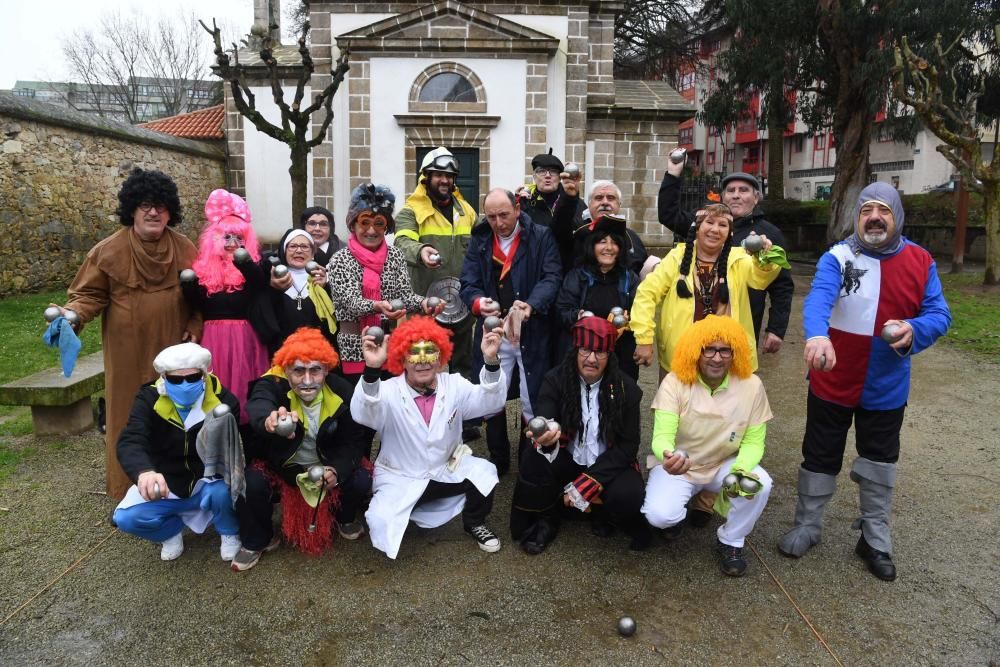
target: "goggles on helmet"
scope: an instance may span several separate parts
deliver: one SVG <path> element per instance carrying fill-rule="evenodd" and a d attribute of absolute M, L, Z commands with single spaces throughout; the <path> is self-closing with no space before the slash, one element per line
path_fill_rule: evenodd
<path fill-rule="evenodd" d="M 437 171 L 457 175 L 459 172 L 459 166 L 457 161 L 453 155 L 440 155 L 434 159 L 431 163 L 424 168 L 424 172 Z"/>
<path fill-rule="evenodd" d="M 436 344 L 430 341 L 421 341 L 423 340 L 412 343 L 407 353 L 406 362 L 413 364 L 433 364 L 437 363 L 440 357 L 440 350 Z"/>

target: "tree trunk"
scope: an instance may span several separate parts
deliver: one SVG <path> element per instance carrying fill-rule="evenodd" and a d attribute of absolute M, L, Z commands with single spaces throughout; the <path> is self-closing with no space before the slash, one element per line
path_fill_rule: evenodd
<path fill-rule="evenodd" d="M 769 113 L 768 122 L 768 180 L 768 186 L 766 198 L 769 200 L 784 199 L 784 180 L 783 176 L 784 160 L 784 136 L 785 124 L 781 115 L 776 120 L 773 113 Z"/>
<path fill-rule="evenodd" d="M 956 194 L 957 202 L 957 210 L 953 248 L 952 264 L 950 272 L 954 274 L 962 273 L 964 265 L 964 251 L 966 240 L 966 236 L 969 206 L 969 192 L 965 185 L 964 176 L 958 183 L 958 189 Z"/>
<path fill-rule="evenodd" d="M 305 146 L 293 145 L 290 152 L 291 162 L 288 172 L 289 172 L 292 187 L 291 212 L 291 226 L 297 227 L 300 214 L 307 206 L 307 186 L 308 174 L 307 163 L 309 152 Z"/>
<path fill-rule="evenodd" d="M 869 146 L 871 135 L 871 124 L 863 105 L 859 105 L 857 100 L 862 99 L 859 90 L 858 95 L 849 100 L 839 100 L 835 114 L 834 126 L 844 128 L 835 134 L 837 143 L 836 171 L 831 193 L 831 215 L 827 231 L 827 241 L 834 244 L 853 233 L 854 227 L 853 212 L 857 198 L 868 181 L 868 166 Z"/>
<path fill-rule="evenodd" d="M 1000 285 L 1000 182 L 984 180 L 983 185 L 984 189 L 983 198 L 984 213 L 986 232 L 986 261 L 984 285 Z"/>

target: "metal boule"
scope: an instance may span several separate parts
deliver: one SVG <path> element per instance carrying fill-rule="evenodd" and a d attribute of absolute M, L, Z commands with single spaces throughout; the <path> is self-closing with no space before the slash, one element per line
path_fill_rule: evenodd
<path fill-rule="evenodd" d="M 278 417 L 275 427 L 275 433 L 280 436 L 287 437 L 295 432 L 295 423 L 289 414 Z"/>
<path fill-rule="evenodd" d="M 629 616 L 623 616 L 618 620 L 617 627 L 618 634 L 624 637 L 630 637 L 634 635 L 637 629 L 637 625 L 634 619 Z"/>
<path fill-rule="evenodd" d="M 673 453 L 676 455 L 682 456 L 683 458 L 688 459 L 689 457 L 688 453 L 684 450 L 679 449 L 675 449 Z"/>
<path fill-rule="evenodd" d="M 739 481 L 739 487 L 744 492 L 751 495 L 755 494 L 761 489 L 761 484 L 755 479 L 748 477 L 741 477 Z"/>
<path fill-rule="evenodd" d="M 485 318 L 483 326 L 485 331 L 492 331 L 497 328 L 502 326 L 503 322 L 500 318 L 494 315 L 492 315 Z"/>
<path fill-rule="evenodd" d="M 745 238 L 742 244 L 743 247 L 746 252 L 753 253 L 760 252 L 764 246 L 764 239 L 760 235 L 752 234 Z"/>
<path fill-rule="evenodd" d="M 559 431 L 561 427 L 558 421 L 552 420 L 547 420 L 547 429 L 554 432 Z"/>
<path fill-rule="evenodd" d="M 308 470 L 308 476 L 309 480 L 315 483 L 318 483 L 324 479 L 325 471 L 324 466 L 316 464 L 309 467 Z"/>
<path fill-rule="evenodd" d="M 675 164 L 680 164 L 684 162 L 686 158 L 686 149 L 682 148 L 677 148 L 670 152 L 669 157 L 670 161 Z"/>
<path fill-rule="evenodd" d="M 617 315 L 612 318 L 612 325 L 617 329 L 623 328 L 628 325 L 629 322 L 627 318 L 622 315 Z"/>
<path fill-rule="evenodd" d="M 364 335 L 368 336 L 372 336 L 376 345 L 381 346 L 384 339 L 384 331 L 381 327 L 375 326 L 370 326 L 365 330 Z"/>
<path fill-rule="evenodd" d="M 594 317 L 595 315 L 592 311 L 586 310 L 582 312 L 581 318 L 591 317 Z"/>
<path fill-rule="evenodd" d="M 219 418 L 229 414 L 231 414 L 231 409 L 226 403 L 221 403 L 213 409 L 212 413 L 214 417 Z"/>
<path fill-rule="evenodd" d="M 406 307 L 402 299 L 397 298 L 390 301 L 389 305 L 391 310 L 395 311 L 402 310 Z"/>
<path fill-rule="evenodd" d="M 75 325 L 80 322 L 80 318 L 78 314 L 74 311 L 70 309 L 64 309 L 63 314 L 65 318 L 71 325 Z"/>
<path fill-rule="evenodd" d="M 58 317 L 62 316 L 62 311 L 59 307 L 51 306 L 46 308 L 44 312 L 44 317 L 47 322 L 51 322 L 58 318 Z"/>
<path fill-rule="evenodd" d="M 153 496 L 152 500 L 158 500 L 162 498 L 161 490 L 158 481 L 154 481 Z"/>
<path fill-rule="evenodd" d="M 272 255 L 267 258 L 272 267 L 276 266 L 280 264 L 280 260 L 277 256 L 273 255 Z"/>
<path fill-rule="evenodd" d="M 723 483 L 723 487 L 728 489 L 733 487 L 739 484 L 739 477 L 734 473 L 728 473 L 724 478 Z"/>
<path fill-rule="evenodd" d="M 820 358 L 819 365 L 820 369 L 821 369 L 825 368 L 827 360 L 826 354 L 822 354 Z"/>
<path fill-rule="evenodd" d="M 531 419 L 528 423 L 528 432 L 532 437 L 537 439 L 546 433 L 548 429 L 548 422 L 544 417 L 536 416 Z"/>
<path fill-rule="evenodd" d="M 318 269 L 322 268 L 320 264 L 314 260 L 310 260 L 305 267 L 307 272 L 312 272 Z"/>
<path fill-rule="evenodd" d="M 440 253 L 435 252 L 429 254 L 428 257 L 429 261 L 434 264 L 440 264 L 442 261 L 442 257 Z"/>
<path fill-rule="evenodd" d="M 277 278 L 281 278 L 288 275 L 289 271 L 288 267 L 282 264 L 278 264 L 273 267 L 273 275 Z"/>
<path fill-rule="evenodd" d="M 189 268 L 187 269 L 183 269 L 179 274 L 179 279 L 181 282 L 188 283 L 196 282 L 198 278 L 196 272 Z"/>
<path fill-rule="evenodd" d="M 253 260 L 249 252 L 245 248 L 241 247 L 234 251 L 233 255 L 233 259 L 234 263 L 241 264 L 247 263 Z"/>
<path fill-rule="evenodd" d="M 619 306 L 615 306 L 610 310 L 610 314 L 613 316 L 617 316 L 624 315 L 624 310 L 623 308 Z"/>
<path fill-rule="evenodd" d="M 428 308 L 435 309 L 439 307 L 442 303 L 441 299 L 435 296 L 429 296 L 426 301 Z"/>
<path fill-rule="evenodd" d="M 897 342 L 902 336 L 902 329 L 899 325 L 892 323 L 888 323 L 881 329 L 881 338 L 885 341 L 890 344 Z"/>
<path fill-rule="evenodd" d="M 567 162 L 564 167 L 564 173 L 565 173 L 572 178 L 578 178 L 581 172 L 579 166 L 575 163 L 571 162 Z"/>

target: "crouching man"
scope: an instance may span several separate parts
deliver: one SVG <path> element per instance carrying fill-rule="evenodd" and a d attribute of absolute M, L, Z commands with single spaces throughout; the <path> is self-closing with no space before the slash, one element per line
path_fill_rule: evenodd
<path fill-rule="evenodd" d="M 649 475 L 643 512 L 651 525 L 675 535 L 686 514 L 685 506 L 693 495 L 704 489 L 720 494 L 715 509 L 728 519 L 717 531 L 717 544 L 722 572 L 732 577 L 745 574 L 744 542 L 766 505 L 772 485 L 771 478 L 759 464 L 765 449 L 766 422 L 773 418 L 761 380 L 751 372 L 751 358 L 746 333 L 737 321 L 728 317 L 709 315 L 685 331 L 678 340 L 670 373 L 664 378 L 653 401 L 654 415 L 652 450 L 656 460 Z"/>
<path fill-rule="evenodd" d="M 161 377 L 140 389 L 117 444 L 118 461 L 133 484 L 113 514 L 113 522 L 122 531 L 162 545 L 160 556 L 163 561 L 175 560 L 184 552 L 183 532 L 185 525 L 199 534 L 211 523 L 222 538 L 220 553 L 223 560 L 231 561 L 240 549 L 239 528 L 233 503 L 243 488 L 243 455 L 237 429 L 239 402 L 209 371 L 212 355 L 208 350 L 194 343 L 184 343 L 163 349 L 154 359 L 153 368 Z M 220 422 L 211 429 L 215 434 L 210 440 L 219 446 L 209 453 L 201 431 L 210 421 Z"/>
<path fill-rule="evenodd" d="M 364 533 L 364 527 L 357 515 L 371 488 L 371 476 L 363 459 L 367 439 L 363 430 L 350 416 L 349 401 L 353 388 L 347 380 L 331 372 L 339 364 L 339 357 L 320 330 L 303 327 L 287 338 L 274 356 L 272 369 L 250 386 L 247 407 L 250 424 L 265 460 L 248 469 L 246 500 L 237 505 L 243 547 L 233 561 L 232 568 L 237 571 L 248 570 L 257 563 L 262 553 L 276 549 L 281 538 L 274 534 L 272 519 L 273 500 L 280 498 L 282 505 L 282 531 L 286 538 L 307 553 L 319 553 L 331 544 L 334 529 L 346 540 L 356 540 Z"/>
<path fill-rule="evenodd" d="M 648 546 L 651 531 L 640 511 L 643 501 L 643 482 L 636 460 L 641 433 L 640 415 L 641 391 L 634 380 L 621 372 L 614 349 L 618 332 L 608 320 L 597 317 L 583 317 L 571 329 L 573 347 L 564 361 L 545 376 L 537 403 L 536 413 L 550 420 L 548 429 L 540 435 L 530 433 L 534 446 L 523 451 L 511 509 L 511 533 L 526 552 L 533 555 L 541 553 L 556 536 L 563 512 L 588 512 L 594 534 L 609 536 L 617 525 L 632 537 L 630 548 L 640 550 Z"/>
<path fill-rule="evenodd" d="M 453 352 L 449 332 L 427 317 L 416 317 L 404 323 L 378 345 L 370 334 L 362 338 L 366 370 L 352 397 L 351 412 L 357 422 L 378 431 L 382 445 L 375 463 L 374 492 L 366 517 L 373 545 L 394 560 L 397 556 L 403 535 L 410 519 L 423 528 L 439 527 L 461 513 L 465 531 L 474 537 L 482 551 L 495 552 L 500 549 L 500 540 L 485 524 L 499 479 L 495 464 L 471 454 L 471 450 L 462 443 L 462 421 L 496 413 L 504 407 L 507 385 L 499 363 L 500 328 L 483 334 L 481 348 L 485 361 L 476 386 L 459 375 L 441 372 Z M 379 380 L 382 365 L 397 376 L 385 381 Z"/>

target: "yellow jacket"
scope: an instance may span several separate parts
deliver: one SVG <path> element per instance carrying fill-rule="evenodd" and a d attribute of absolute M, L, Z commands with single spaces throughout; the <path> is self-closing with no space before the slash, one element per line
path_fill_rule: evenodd
<path fill-rule="evenodd" d="M 630 327 L 634 333 L 637 345 L 653 344 L 655 337 L 659 362 L 664 371 L 669 372 L 675 345 L 681 334 L 694 320 L 695 301 L 698 291 L 693 283 L 696 269 L 694 260 L 686 281 L 694 297 L 690 299 L 679 298 L 675 288 L 685 247 L 683 243 L 675 247 L 639 285 L 632 309 Z M 727 279 L 730 294 L 729 315 L 738 321 L 746 332 L 751 352 L 752 369 L 757 369 L 756 341 L 747 288 L 763 290 L 778 276 L 781 267 L 776 264 L 761 264 L 739 247 L 732 247 L 729 254 Z M 658 324 L 654 319 L 657 307 L 661 305 Z"/>

